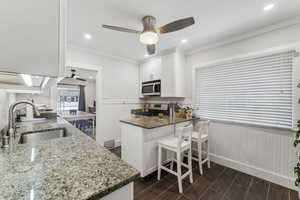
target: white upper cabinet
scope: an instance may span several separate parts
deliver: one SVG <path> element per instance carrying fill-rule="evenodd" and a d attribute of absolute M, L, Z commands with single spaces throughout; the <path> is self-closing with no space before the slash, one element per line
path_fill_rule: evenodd
<path fill-rule="evenodd" d="M 28 0 L 24 1 L 16 0 L 2 0 L 0 8 L 0 35 L 0 71 L 4 71 L 29 74 L 49 76 L 55 77 L 63 74 L 65 69 L 65 46 L 66 30 L 65 26 L 66 12 L 66 0 Z"/>
<path fill-rule="evenodd" d="M 184 54 L 178 49 L 175 50 L 175 51 L 169 54 L 162 56 L 162 77 L 163 77 L 161 81 L 161 97 L 185 97 L 185 88 L 184 71 L 185 65 L 186 63 Z"/>
<path fill-rule="evenodd" d="M 141 64 L 140 66 L 141 82 L 151 81 L 153 80 L 157 80 L 161 79 L 161 57 L 155 57 L 146 62 Z"/>
<path fill-rule="evenodd" d="M 154 80 L 161 79 L 161 97 L 185 97 L 185 91 L 184 70 L 186 62 L 183 52 L 178 49 L 174 49 L 173 51 L 169 51 L 168 53 L 161 56 L 157 56 L 150 59 L 140 65 L 140 78 L 141 82 L 149 81 Z"/>

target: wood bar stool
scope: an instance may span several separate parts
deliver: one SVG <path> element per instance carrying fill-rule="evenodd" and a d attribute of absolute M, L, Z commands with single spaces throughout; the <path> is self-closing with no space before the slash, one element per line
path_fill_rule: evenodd
<path fill-rule="evenodd" d="M 203 174 L 203 170 L 202 166 L 206 161 L 209 169 L 210 167 L 210 145 L 208 132 L 209 128 L 210 121 L 208 120 L 200 120 L 198 121 L 197 121 L 194 127 L 194 130 L 192 134 L 192 142 L 195 142 L 197 147 L 196 151 L 198 152 L 198 157 L 192 156 L 192 159 L 198 161 L 200 174 L 202 175 Z M 202 145 L 204 144 L 207 143 L 207 149 L 204 151 L 202 151 Z M 202 158 L 202 153 L 206 153 L 206 157 L 203 161 Z"/>
<path fill-rule="evenodd" d="M 162 169 L 176 176 L 177 176 L 178 180 L 179 194 L 183 192 L 182 185 L 182 179 L 183 179 L 189 175 L 190 183 L 193 183 L 192 170 L 192 146 L 191 148 L 192 139 L 193 125 L 190 125 L 186 127 L 179 127 L 177 136 L 172 136 L 164 138 L 158 141 L 158 180 L 160 180 L 161 174 L 161 169 Z M 171 169 L 170 169 L 162 165 L 162 149 L 166 149 L 168 151 L 174 152 L 176 155 L 176 160 L 172 160 L 172 164 L 175 161 L 177 164 L 177 172 L 173 171 L 172 166 Z M 188 165 L 182 162 L 182 156 L 187 150 L 188 152 Z M 185 167 L 189 170 L 184 174 L 182 175 L 181 166 Z"/>

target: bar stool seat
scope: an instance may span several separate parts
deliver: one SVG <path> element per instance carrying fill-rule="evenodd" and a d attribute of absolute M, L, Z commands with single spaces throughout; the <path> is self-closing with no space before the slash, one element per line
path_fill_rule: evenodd
<path fill-rule="evenodd" d="M 168 149 L 172 151 L 177 151 L 177 146 L 179 141 L 177 140 L 180 140 L 176 137 L 174 136 L 171 136 L 163 138 L 159 141 L 159 144 L 163 147 Z M 181 151 L 184 151 L 190 148 L 190 142 L 188 141 L 183 140 L 183 142 L 181 144 Z"/>
<path fill-rule="evenodd" d="M 199 132 L 195 131 L 193 131 L 192 136 L 192 140 L 197 140 L 198 142 L 199 136 Z M 201 135 L 201 141 L 204 142 L 208 140 L 208 134 L 205 134 Z"/>

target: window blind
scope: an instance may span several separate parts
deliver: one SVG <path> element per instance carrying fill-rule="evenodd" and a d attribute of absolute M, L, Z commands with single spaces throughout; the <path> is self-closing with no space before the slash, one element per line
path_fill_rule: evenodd
<path fill-rule="evenodd" d="M 219 64 L 204 67 L 196 69 L 196 98 L 198 110 L 196 110 L 196 116 L 211 119 L 237 122 L 251 124 L 284 128 L 292 128 L 292 73 L 293 59 L 295 51 L 289 51 L 265 56 L 261 56 Z"/>

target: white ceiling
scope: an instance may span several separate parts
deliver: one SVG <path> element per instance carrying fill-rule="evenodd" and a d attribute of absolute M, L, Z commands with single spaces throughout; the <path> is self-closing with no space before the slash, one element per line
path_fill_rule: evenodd
<path fill-rule="evenodd" d="M 180 46 L 186 50 L 191 51 L 204 45 L 218 41 L 218 42 L 234 36 L 252 31 L 293 18 L 300 14 L 300 0 L 205 0 L 124 0 L 69 0 L 68 21 L 68 43 L 75 46 L 93 49 L 105 54 L 137 60 L 142 59 L 146 53 L 145 47 L 140 43 L 137 35 L 108 30 L 101 28 L 102 24 L 121 26 L 139 30 L 142 30 L 141 18 L 146 15 L 152 15 L 156 17 L 158 27 L 178 19 L 193 16 L 197 24 L 193 26 L 177 32 L 168 34 L 161 36 L 158 45 L 158 51 L 174 47 Z M 275 3 L 274 9 L 268 12 L 264 12 L 263 7 L 270 3 Z M 87 40 L 82 36 L 86 33 L 91 34 L 92 40 Z M 182 45 L 180 40 L 184 38 L 188 39 L 188 43 Z"/>

